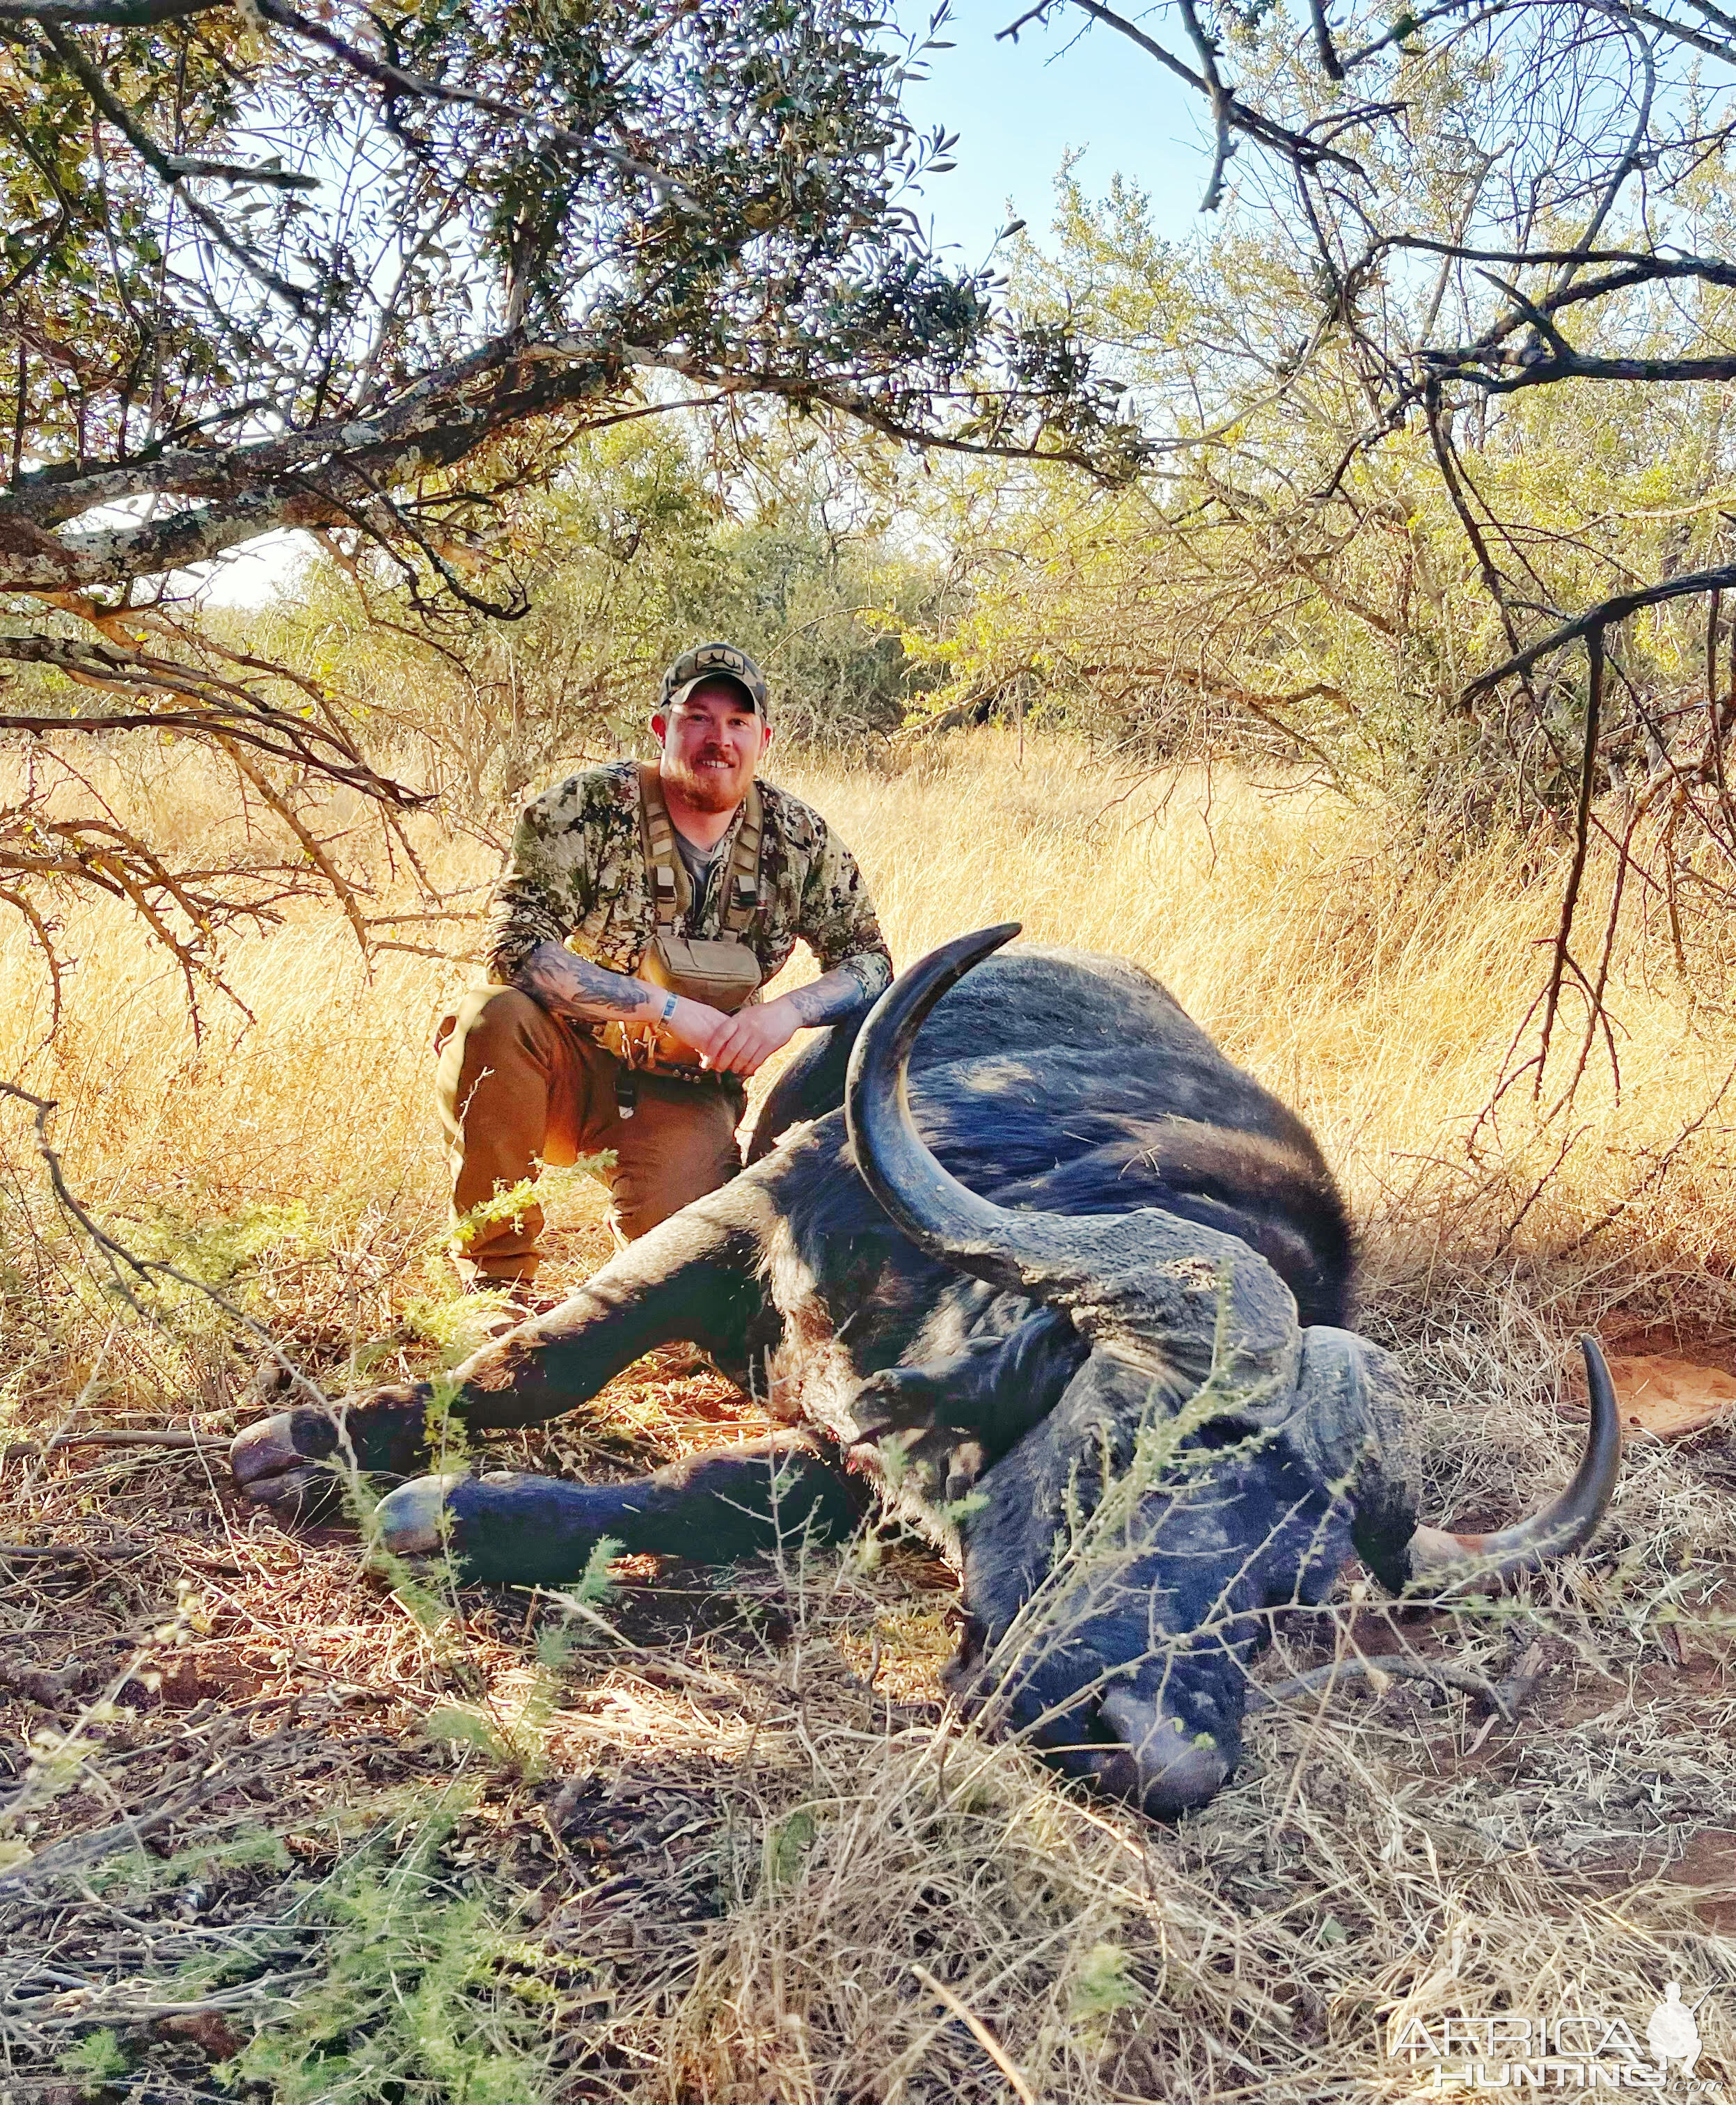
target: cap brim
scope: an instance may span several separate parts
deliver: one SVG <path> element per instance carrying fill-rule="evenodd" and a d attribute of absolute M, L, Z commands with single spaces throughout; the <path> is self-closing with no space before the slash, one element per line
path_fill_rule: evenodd
<path fill-rule="evenodd" d="M 664 696 L 660 705 L 664 710 L 672 708 L 684 701 L 699 686 L 719 681 L 726 681 L 740 689 L 755 713 L 763 716 L 766 713 L 751 687 L 738 675 L 721 668 L 707 670 L 675 688 Z"/>

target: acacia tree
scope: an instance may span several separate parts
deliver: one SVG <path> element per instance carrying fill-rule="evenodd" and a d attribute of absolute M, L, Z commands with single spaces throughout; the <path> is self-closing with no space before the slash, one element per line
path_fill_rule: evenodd
<path fill-rule="evenodd" d="M 917 136 L 898 107 L 910 52 L 849 0 L 489 0 L 365 6 L 347 0 L 0 0 L 0 440 L 10 454 L 0 504 L 0 659 L 25 668 L 0 727 L 41 738 L 145 727 L 214 744 L 297 837 L 292 869 L 179 871 L 108 813 L 68 814 L 32 784 L 0 835 L 0 891 L 53 953 L 47 886 L 89 882 L 129 896 L 194 970 L 201 942 L 226 914 L 263 912 L 306 865 L 339 888 L 364 938 L 367 918 L 283 785 L 286 767 L 348 784 L 390 813 L 415 800 L 371 765 L 357 728 L 319 692 L 223 646 L 186 608 L 185 574 L 278 528 L 303 528 L 396 575 L 413 614 L 434 622 L 450 606 L 511 620 L 527 603 L 502 523 L 511 494 L 554 476 L 575 433 L 673 409 L 754 400 L 849 419 L 912 445 L 1056 455 L 1124 473 L 1140 444 L 1062 328 L 1019 329 L 996 312 L 988 276 L 944 269 L 927 253 L 908 194 L 922 174 L 945 168 L 944 135 Z"/>
<path fill-rule="evenodd" d="M 1158 472 L 1128 533 L 1158 582 L 1137 609 L 1157 662 L 1104 601 L 1104 637 L 1081 640 L 1107 679 L 1208 696 L 1229 713 L 1257 704 L 1301 747 L 1333 744 L 1366 702 L 1319 663 L 1359 628 L 1396 662 L 1421 627 L 1408 596 L 1421 579 L 1443 598 L 1480 592 L 1488 619 L 1434 624 L 1452 645 L 1431 667 L 1441 717 L 1431 753 L 1491 805 L 1564 816 L 1570 835 L 1560 933 L 1542 1009 L 1544 1052 L 1565 985 L 1578 977 L 1595 1016 L 1615 936 L 1613 918 L 1585 960 L 1572 940 L 1587 852 L 1601 832 L 1637 879 L 1626 894 L 1665 913 L 1685 971 L 1684 886 L 1727 918 L 1736 849 L 1729 745 L 1736 695 L 1722 597 L 1736 581 L 1725 520 L 1732 466 L 1725 393 L 1736 375 L 1731 95 L 1736 16 L 1710 0 L 1437 0 L 1430 5 L 1311 0 L 1301 16 L 1263 0 L 1174 0 L 1135 16 L 1100 0 L 1047 0 L 1007 28 L 1062 20 L 1120 37 L 1199 96 L 1212 154 L 1203 202 L 1222 222 L 1208 262 L 1183 293 L 1170 284 L 1131 332 L 1105 273 L 1073 313 L 1138 382 Z M 1627 451 L 1627 504 L 1603 515 L 1580 492 L 1609 486 L 1612 446 Z M 1582 448 L 1582 476 L 1531 474 L 1541 440 L 1555 462 Z"/>
<path fill-rule="evenodd" d="M 887 513 L 860 488 L 864 449 L 840 433 L 761 419 L 715 445 L 708 422 L 643 419 L 582 436 L 565 452 L 558 487 L 512 493 L 506 513 L 514 570 L 533 605 L 524 620 L 505 621 L 457 606 L 436 625 L 408 618 L 404 592 L 366 565 L 315 561 L 248 623 L 254 648 L 284 663 L 313 668 L 339 693 L 370 695 L 369 718 L 438 792 L 448 819 L 491 832 L 502 807 L 587 754 L 624 745 L 637 735 L 658 672 L 702 632 L 729 635 L 763 665 L 777 689 L 779 744 L 861 749 L 900 728 L 917 677 L 886 617 L 895 608 L 913 620 L 933 619 L 934 565 L 888 532 Z M 898 475 L 883 446 L 865 464 Z"/>

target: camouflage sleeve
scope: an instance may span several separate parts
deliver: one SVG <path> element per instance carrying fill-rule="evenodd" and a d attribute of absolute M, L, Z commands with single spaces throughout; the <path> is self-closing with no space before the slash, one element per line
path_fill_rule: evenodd
<path fill-rule="evenodd" d="M 491 977 L 502 983 L 511 981 L 533 951 L 545 942 L 563 943 L 587 909 L 587 881 L 592 873 L 595 824 L 588 812 L 581 777 L 557 785 L 524 806 L 515 826 L 505 864 L 494 890 L 484 933 L 484 955 Z"/>
<path fill-rule="evenodd" d="M 826 829 L 802 892 L 800 921 L 796 932 L 812 948 L 823 972 L 846 970 L 859 981 L 865 1000 L 875 1001 L 890 984 L 894 972 L 890 954 L 855 858 L 836 835 Z"/>

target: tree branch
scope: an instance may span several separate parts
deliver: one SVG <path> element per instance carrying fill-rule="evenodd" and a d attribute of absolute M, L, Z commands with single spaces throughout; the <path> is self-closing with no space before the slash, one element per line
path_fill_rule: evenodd
<path fill-rule="evenodd" d="M 542 118 L 534 112 L 499 98 L 411 72 L 388 60 L 375 58 L 319 21 L 310 20 L 279 0 L 251 0 L 264 19 L 327 51 L 352 70 L 394 95 L 473 108 L 539 132 L 555 142 L 600 158 L 653 184 L 691 209 L 699 209 L 699 201 L 684 185 L 667 172 L 627 152 Z"/>
<path fill-rule="evenodd" d="M 0 22 L 45 25 L 51 23 L 125 28 L 145 28 L 225 8 L 232 0 L 0 0 Z"/>
<path fill-rule="evenodd" d="M 1331 164 L 1358 177 L 1363 172 L 1359 163 L 1341 151 L 1286 127 L 1241 101 L 1231 92 L 1227 96 L 1226 122 L 1303 168 Z M 1210 96 L 1209 82 L 1136 25 L 1098 0 L 1064 0 L 1125 37 L 1199 93 Z M 1002 38 L 1013 33 L 1010 29 L 997 34 Z"/>
<path fill-rule="evenodd" d="M 199 169 L 179 164 L 150 139 L 66 31 L 51 24 L 42 24 L 39 31 L 45 42 L 82 86 L 95 107 L 125 137 L 141 159 L 165 184 L 181 191 L 186 208 L 212 240 L 241 268 L 299 313 L 307 306 L 307 293 L 265 266 L 200 200 L 185 190 L 185 183 Z M 318 188 L 313 179 L 297 177 L 288 187 Z M 230 179 L 255 181 L 251 172 Z"/>
<path fill-rule="evenodd" d="M 1333 82 L 1342 82 L 1346 77 L 1346 69 L 1335 47 L 1326 11 L 1325 0 L 1309 0 L 1310 16 L 1315 39 L 1316 51 L 1323 72 Z"/>
<path fill-rule="evenodd" d="M 0 713 L 0 730 L 42 735 L 51 731 L 98 731 L 151 728 L 209 736 L 219 731 L 275 759 L 308 766 L 386 806 L 412 810 L 428 802 L 428 798 L 374 771 L 345 738 L 325 726 L 264 703 L 230 684 L 168 661 L 111 644 L 42 636 L 0 637 L 0 659 L 52 667 L 105 687 L 167 691 L 201 706 L 132 712 L 51 713 Z"/>
<path fill-rule="evenodd" d="M 1217 67 L 1216 45 L 1200 20 L 1194 0 L 1178 0 L 1183 20 L 1197 56 L 1212 112 L 1215 141 L 1212 165 L 1200 208 L 1203 212 L 1216 212 L 1221 202 L 1225 175 L 1234 147 L 1230 134 L 1232 97 L 1225 88 Z"/>
<path fill-rule="evenodd" d="M 1605 665 L 1605 631 L 1601 624 L 1591 629 L 1587 636 L 1589 659 L 1586 721 L 1575 828 L 1573 854 L 1564 894 L 1546 994 L 1533 1093 L 1540 1096 L 1564 973 L 1569 963 L 1569 946 L 1587 855 Z"/>
<path fill-rule="evenodd" d="M 1609 597 L 1469 682 L 1462 690 L 1462 698 L 1467 704 L 1506 680 L 1527 672 L 1547 656 L 1611 623 L 1619 623 L 1641 608 L 1696 594 L 1736 588 L 1736 563 L 1711 570 L 1683 574 L 1662 583 Z"/>

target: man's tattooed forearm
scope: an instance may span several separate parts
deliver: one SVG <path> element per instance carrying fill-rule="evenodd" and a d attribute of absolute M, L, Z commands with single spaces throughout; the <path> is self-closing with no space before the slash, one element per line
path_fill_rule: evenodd
<path fill-rule="evenodd" d="M 837 1022 L 864 1005 L 864 992 L 859 979 L 846 968 L 840 968 L 792 991 L 787 999 L 805 1026 L 810 1027 Z"/>
<path fill-rule="evenodd" d="M 579 957 L 559 945 L 546 941 L 532 952 L 514 976 L 515 985 L 553 1013 L 585 1021 L 600 1021 L 635 1017 L 663 999 L 658 991 L 634 977 L 613 972 Z"/>

